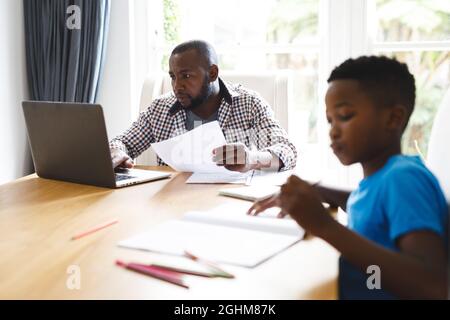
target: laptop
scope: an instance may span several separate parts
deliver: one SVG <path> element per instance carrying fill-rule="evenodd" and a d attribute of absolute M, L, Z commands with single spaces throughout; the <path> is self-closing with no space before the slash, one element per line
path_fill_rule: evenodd
<path fill-rule="evenodd" d="M 24 101 L 22 104 L 34 166 L 39 177 L 110 188 L 118 188 L 136 184 L 170 177 L 171 173 L 136 169 L 114 169 L 112 163 L 107 134 L 102 107 L 97 104 L 56 102 Z"/>

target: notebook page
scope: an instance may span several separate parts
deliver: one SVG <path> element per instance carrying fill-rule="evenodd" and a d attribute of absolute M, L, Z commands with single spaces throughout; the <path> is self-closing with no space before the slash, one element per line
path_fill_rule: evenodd
<path fill-rule="evenodd" d="M 223 205 L 215 208 L 209 211 L 192 211 L 188 212 L 183 216 L 183 220 L 198 222 L 208 224 L 217 225 L 272 233 L 294 236 L 301 238 L 304 236 L 304 230 L 293 220 L 289 218 L 280 219 L 276 217 L 280 209 L 275 208 L 262 213 L 258 216 L 251 216 L 246 214 L 246 208 L 229 205 Z"/>
<path fill-rule="evenodd" d="M 181 220 L 172 220 L 156 226 L 149 231 L 119 242 L 119 246 L 128 248 L 144 250 L 161 253 L 167 253 L 177 255 L 183 255 L 185 250 L 208 260 L 248 267 L 253 267 L 292 245 L 301 239 L 297 236 L 264 232 L 207 224 L 193 222 Z"/>

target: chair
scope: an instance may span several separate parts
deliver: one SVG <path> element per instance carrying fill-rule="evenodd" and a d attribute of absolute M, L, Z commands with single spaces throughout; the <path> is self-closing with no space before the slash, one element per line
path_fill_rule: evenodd
<path fill-rule="evenodd" d="M 449 123 L 450 115 L 450 89 L 449 89 L 443 99 L 435 117 L 435 118 L 430 136 L 428 151 L 427 162 L 428 167 L 437 177 L 444 191 L 447 201 L 450 202 L 450 147 L 448 144 L 448 140 L 450 136 L 450 127 Z"/>
<path fill-rule="evenodd" d="M 439 181 L 446 197 L 448 203 L 450 203 L 450 147 L 448 144 L 448 139 L 450 136 L 450 126 L 448 122 L 450 118 L 450 87 L 443 99 L 435 117 L 430 137 L 428 150 L 427 163 L 430 170 L 435 174 Z M 450 274 L 450 245 L 448 245 L 448 263 L 447 261 L 448 274 Z M 450 299 L 450 277 L 448 277 L 448 299 Z M 447 233 L 450 237 L 450 217 Z M 449 214 L 450 212 L 450 205 L 449 207 Z"/>
<path fill-rule="evenodd" d="M 249 89 L 256 91 L 264 98 L 273 109 L 275 117 L 280 123 L 283 128 L 288 132 L 288 105 L 291 100 L 292 90 L 292 79 L 289 71 L 281 71 L 254 73 L 243 73 L 237 72 L 225 71 L 220 73 L 220 77 L 225 81 L 232 83 L 238 83 Z M 145 110 L 155 98 L 172 90 L 170 79 L 167 74 L 162 74 L 147 77 L 144 81 L 142 88 L 140 103 L 140 111 Z M 156 165 L 156 156 L 153 150 L 149 148 L 136 159 L 136 163 L 142 165 Z"/>

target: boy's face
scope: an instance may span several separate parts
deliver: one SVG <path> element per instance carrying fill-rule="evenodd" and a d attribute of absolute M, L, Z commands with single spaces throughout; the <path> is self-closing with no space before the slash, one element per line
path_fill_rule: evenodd
<path fill-rule="evenodd" d="M 372 101 L 364 92 L 359 84 L 357 80 L 335 80 L 330 83 L 325 99 L 326 103 L 326 114 L 330 127 L 329 133 L 331 141 L 331 147 L 338 158 L 344 165 L 348 165 L 359 162 L 363 163 L 372 159 L 382 152 L 389 140 L 388 133 L 386 129 L 387 116 L 386 112 L 389 108 L 377 108 Z"/>

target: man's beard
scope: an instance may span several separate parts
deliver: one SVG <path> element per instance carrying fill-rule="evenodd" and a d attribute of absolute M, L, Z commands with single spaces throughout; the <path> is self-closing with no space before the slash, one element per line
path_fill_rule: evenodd
<path fill-rule="evenodd" d="M 191 103 L 187 108 L 186 106 L 186 110 L 191 110 L 191 111 L 195 109 L 201 105 L 211 96 L 212 92 L 212 87 L 209 82 L 209 77 L 205 76 L 204 82 L 202 86 L 200 94 L 196 97 L 191 99 Z"/>

